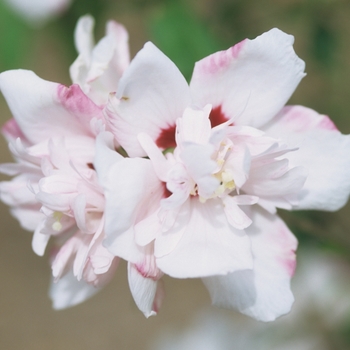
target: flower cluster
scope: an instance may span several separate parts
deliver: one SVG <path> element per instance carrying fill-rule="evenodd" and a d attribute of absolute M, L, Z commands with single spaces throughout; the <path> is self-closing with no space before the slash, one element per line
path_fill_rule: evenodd
<path fill-rule="evenodd" d="M 33 72 L 21 70 L 8 71 L 0 74 L 0 88 L 14 117 L 1 129 L 17 162 L 2 165 L 0 170 L 14 179 L 0 184 L 1 197 L 24 228 L 33 231 L 33 250 L 43 256 L 50 237 L 54 238 L 51 256 L 53 280 L 50 293 L 55 308 L 63 308 L 82 302 L 110 281 L 121 258 L 127 261 L 129 285 L 136 304 L 147 317 L 157 313 L 164 296 L 162 278 L 164 274 L 177 278 L 202 278 L 215 304 L 234 309 L 260 320 L 269 321 L 289 311 L 293 302 L 290 283 L 295 267 L 296 238 L 277 214 L 277 208 L 336 210 L 346 203 L 350 192 L 350 136 L 342 135 L 329 118 L 305 107 L 285 105 L 304 75 L 304 63 L 293 51 L 293 37 L 275 28 L 253 40 L 247 39 L 227 50 L 215 53 L 196 63 L 189 85 L 173 62 L 150 42 L 129 62 L 128 35 L 123 26 L 112 21 L 107 24 L 106 35 L 94 46 L 92 34 L 93 20 L 87 15 L 79 20 L 75 36 L 79 56 L 70 68 L 73 85 L 69 87 L 40 79 Z"/>

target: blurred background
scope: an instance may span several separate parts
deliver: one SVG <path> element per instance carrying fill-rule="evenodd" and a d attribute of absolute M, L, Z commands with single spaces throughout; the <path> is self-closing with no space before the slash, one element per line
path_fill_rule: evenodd
<path fill-rule="evenodd" d="M 210 303 L 209 295 L 200 280 L 177 280 L 165 278 L 166 297 L 159 315 L 147 320 L 134 304 L 128 289 L 125 264 L 119 268 L 113 282 L 88 302 L 64 311 L 53 311 L 47 293 L 50 277 L 50 268 L 46 258 L 37 257 L 31 250 L 32 233 L 23 231 L 10 215 L 7 207 L 0 202 L 1 227 L 0 262 L 1 292 L 0 297 L 0 349 L 7 349 L 222 349 L 350 349 L 350 232 L 350 205 L 335 213 L 306 212 L 280 213 L 300 241 L 299 263 L 293 287 L 302 301 L 298 300 L 293 314 L 267 326 L 231 312 L 207 307 Z M 305 105 L 329 116 L 343 133 L 350 133 L 350 82 L 350 2 L 346 0 L 200 0 L 112 0 L 71 0 L 48 15 L 24 14 L 34 9 L 39 0 L 33 1 L 31 10 L 19 7 L 20 0 L 0 0 L 0 71 L 21 68 L 33 70 L 44 79 L 70 85 L 69 67 L 77 55 L 74 47 L 73 32 L 78 18 L 88 12 L 96 18 L 96 39 L 103 37 L 106 20 L 113 19 L 123 24 L 129 30 L 131 57 L 150 39 L 175 62 L 189 81 L 194 62 L 218 50 L 226 49 L 244 38 L 253 38 L 275 26 L 295 36 L 295 51 L 306 63 L 306 75 L 289 103 Z M 0 139 L 0 163 L 12 161 L 6 142 Z M 2 95 L 0 101 L 0 119 L 2 124 L 11 117 Z M 316 263 L 308 263 L 310 257 L 317 256 Z M 205 343 L 196 343 L 197 339 L 207 339 Z M 316 282 L 314 276 L 322 276 Z"/>

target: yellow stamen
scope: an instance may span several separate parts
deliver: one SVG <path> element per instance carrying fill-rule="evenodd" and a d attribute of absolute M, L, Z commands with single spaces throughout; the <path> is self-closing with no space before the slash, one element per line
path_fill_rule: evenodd
<path fill-rule="evenodd" d="M 52 228 L 53 230 L 58 232 L 62 229 L 62 225 L 60 221 L 63 215 L 61 212 L 56 212 L 58 211 L 54 212 L 53 216 L 56 221 L 52 224 Z"/>

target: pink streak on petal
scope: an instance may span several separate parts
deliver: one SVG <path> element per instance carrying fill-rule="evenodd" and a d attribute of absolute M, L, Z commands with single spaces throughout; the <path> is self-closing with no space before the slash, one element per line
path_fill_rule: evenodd
<path fill-rule="evenodd" d="M 100 116 L 102 112 L 102 108 L 99 107 L 88 98 L 77 84 L 75 84 L 68 87 L 64 85 L 58 85 L 58 97 L 63 106 L 72 113 L 76 114 L 76 117 L 80 118 L 83 123 L 89 122 L 91 118 Z"/>
<path fill-rule="evenodd" d="M 297 241 L 295 237 L 291 233 L 284 225 L 280 227 L 278 235 L 275 238 L 277 242 L 276 243 L 281 246 L 283 246 L 286 248 L 281 252 L 283 252 L 283 256 L 278 256 L 277 259 L 282 265 L 285 269 L 290 277 L 294 275 L 296 267 L 296 257 Z"/>
<path fill-rule="evenodd" d="M 285 118 L 286 123 L 290 123 L 294 131 L 302 131 L 314 129 L 316 127 L 323 129 L 328 130 L 339 131 L 334 123 L 328 116 L 324 115 L 318 115 L 319 119 L 316 125 L 314 115 L 309 114 L 305 113 L 305 110 L 293 106 L 289 106 L 284 108 L 286 113 Z"/>
<path fill-rule="evenodd" d="M 176 125 L 172 125 L 174 126 L 170 126 L 166 129 L 161 129 L 161 131 L 158 137 L 155 142 L 157 145 L 159 147 L 163 149 L 172 148 L 176 147 L 176 143 L 175 136 Z"/>
<path fill-rule="evenodd" d="M 227 50 L 218 52 L 209 56 L 201 61 L 201 69 L 203 73 L 216 74 L 221 70 L 226 68 L 229 66 L 233 59 L 237 58 L 247 39 L 245 39 Z"/>
<path fill-rule="evenodd" d="M 321 129 L 332 130 L 338 131 L 338 129 L 336 125 L 334 123 L 328 116 L 324 115 L 322 120 L 321 121 L 318 125 Z"/>
<path fill-rule="evenodd" d="M 24 135 L 22 131 L 19 127 L 15 119 L 13 118 L 12 118 L 4 124 L 1 130 L 1 131 L 8 140 L 8 138 L 15 139 L 19 138 L 23 141 L 26 141 L 26 137 Z"/>
<path fill-rule="evenodd" d="M 295 257 L 293 261 L 292 259 L 288 260 L 286 259 L 284 262 L 286 269 L 287 270 L 290 277 L 293 277 L 295 272 L 296 266 L 296 262 Z M 295 252 L 294 253 L 295 255 Z"/>
<path fill-rule="evenodd" d="M 211 110 L 209 117 L 211 123 L 211 127 L 213 128 L 229 120 L 229 118 L 225 116 L 225 115 L 222 110 L 222 106 L 220 105 Z"/>

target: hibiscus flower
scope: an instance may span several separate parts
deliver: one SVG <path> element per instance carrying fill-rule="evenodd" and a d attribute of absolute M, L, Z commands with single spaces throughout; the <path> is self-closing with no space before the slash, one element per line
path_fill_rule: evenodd
<path fill-rule="evenodd" d="M 32 244 L 34 252 L 43 256 L 50 237 L 56 238 L 51 258 L 53 278 L 53 282 L 50 293 L 55 308 L 62 308 L 74 305 L 83 301 L 95 293 L 111 279 L 120 260 L 101 245 L 104 238 L 104 212 L 105 198 L 93 165 L 95 154 L 96 135 L 105 129 L 102 98 L 108 84 L 108 80 L 104 75 L 105 70 L 116 79 L 113 83 L 118 84 L 118 78 L 127 63 L 127 34 L 124 28 L 115 22 L 109 21 L 106 36 L 94 49 L 91 36 L 93 21 L 91 17 L 85 16 L 77 24 L 76 39 L 79 55 L 71 70 L 74 85 L 67 87 L 63 85 L 43 80 L 30 71 L 18 70 L 4 72 L 0 76 L 0 88 L 14 117 L 3 127 L 2 132 L 10 144 L 10 148 L 17 162 L 13 164 L 4 164 L 0 167 L 2 172 L 15 177 L 11 180 L 0 183 L 1 199 L 11 207 L 12 214 L 18 219 L 24 228 L 34 232 Z M 101 62 L 100 56 L 105 54 L 106 44 L 110 55 Z M 122 33 L 123 38 L 118 42 L 119 38 L 115 32 Z M 87 94 L 92 96 L 95 100 L 90 99 Z"/>
<path fill-rule="evenodd" d="M 112 253 L 127 260 L 136 267 L 143 266 L 149 261 L 164 273 L 177 278 L 202 277 L 215 304 L 236 309 L 259 320 L 270 321 L 289 311 L 293 302 L 293 296 L 290 290 L 290 280 L 294 272 L 297 240 L 277 214 L 276 209 L 306 209 L 337 210 L 347 202 L 350 189 L 350 160 L 348 154 L 350 138 L 341 134 L 329 118 L 305 107 L 284 106 L 304 75 L 304 62 L 298 58 L 292 47 L 294 39 L 276 28 L 252 40 L 245 40 L 226 51 L 218 52 L 197 62 L 189 86 L 174 63 L 151 43 L 147 43 L 134 59 L 121 78 L 117 92 L 111 95 L 105 111 L 106 120 L 114 136 L 131 157 L 148 156 L 153 167 L 131 177 L 131 182 L 118 175 L 113 163 L 103 169 L 95 168 L 104 175 L 103 185 L 106 198 L 106 246 Z M 142 194 L 142 187 L 147 188 L 146 178 L 155 184 L 154 173 L 159 181 L 158 188 L 164 190 L 161 198 Z M 132 213 L 142 203 L 147 203 L 147 211 L 140 217 L 126 215 L 122 221 L 117 220 L 125 211 Z M 131 194 L 127 201 L 117 195 L 122 192 Z"/>

